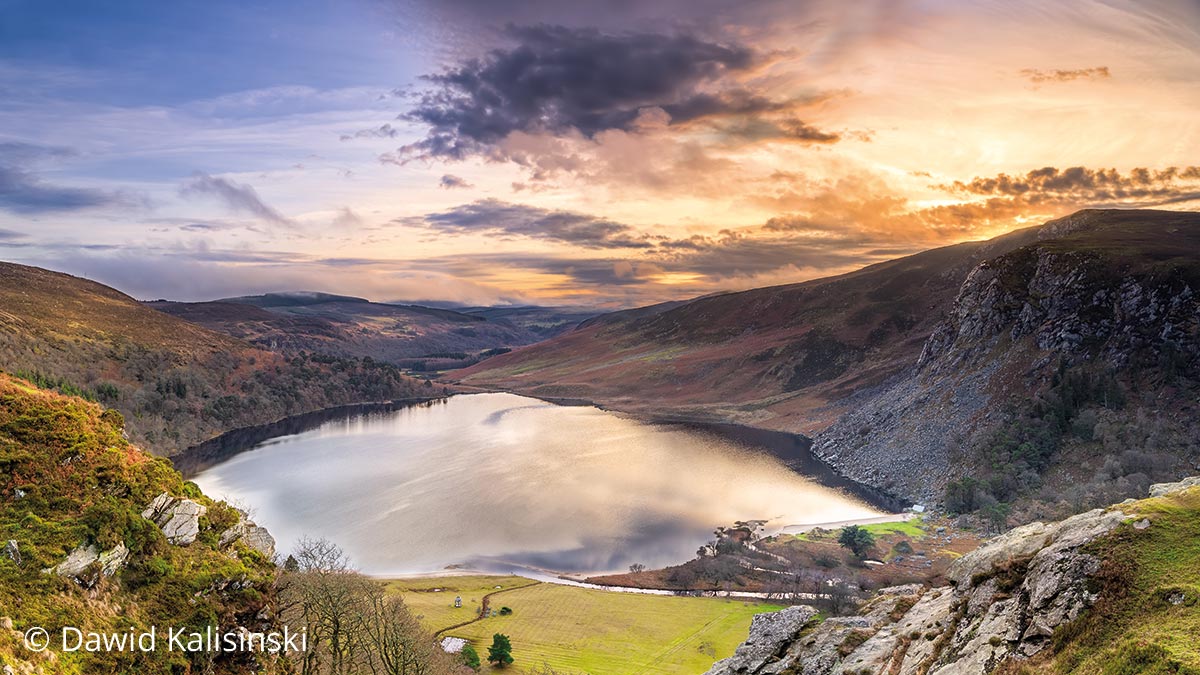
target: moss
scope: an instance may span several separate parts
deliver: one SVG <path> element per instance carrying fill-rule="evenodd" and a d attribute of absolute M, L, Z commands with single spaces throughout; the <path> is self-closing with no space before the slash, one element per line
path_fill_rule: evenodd
<path fill-rule="evenodd" d="M 1152 526 L 1140 531 L 1125 523 L 1111 534 L 1089 545 L 1087 550 L 1103 559 L 1100 570 L 1092 577 L 1090 590 L 1098 594 L 1098 603 L 1078 620 L 1057 629 L 1053 637 L 1051 654 L 1044 656 L 1040 666 L 1053 672 L 1110 675 L 1141 673 L 1200 673 L 1200 647 L 1193 637 L 1200 633 L 1200 517 L 1200 488 L 1121 506 L 1121 511 L 1150 519 Z"/>
<path fill-rule="evenodd" d="M 874 633 L 873 631 L 860 629 L 850 630 L 839 646 L 839 653 L 844 656 L 848 655 L 868 640 Z"/>
<path fill-rule="evenodd" d="M 0 540 L 16 539 L 23 559 L 20 567 L 6 558 L 0 565 L 0 605 L 18 626 L 43 626 L 53 634 L 64 625 L 87 626 L 94 631 L 140 629 L 152 626 L 204 626 L 219 622 L 228 625 L 260 611 L 274 582 L 274 566 L 260 555 L 245 555 L 233 560 L 215 547 L 219 530 L 237 521 L 235 509 L 212 501 L 180 478 L 167 461 L 148 456 L 129 444 L 121 433 L 121 418 L 85 401 L 38 390 L 19 380 L 0 374 Z M 165 652 L 151 655 L 65 654 L 45 666 L 50 673 L 115 672 L 197 672 L 207 667 L 184 656 Z M 188 547 L 169 546 L 159 529 L 141 516 L 141 510 L 160 492 L 196 497 L 210 508 L 200 541 Z M 89 592 L 68 580 L 40 572 L 60 562 L 71 549 L 91 543 L 104 550 L 124 543 L 131 551 L 128 567 L 113 579 L 98 577 L 98 585 Z M 217 660 L 210 672 L 232 672 L 232 665 Z M 0 654 L 7 654 L 5 645 L 0 639 Z"/>

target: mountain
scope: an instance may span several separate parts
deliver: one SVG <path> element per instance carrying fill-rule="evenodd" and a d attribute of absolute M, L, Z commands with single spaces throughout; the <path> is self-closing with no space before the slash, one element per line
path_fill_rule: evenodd
<path fill-rule="evenodd" d="M 492 321 L 504 321 L 528 330 L 537 335 L 542 339 L 553 337 L 572 329 L 580 323 L 597 315 L 600 312 L 582 307 L 505 306 L 494 306 L 490 307 L 459 307 L 457 311 L 472 316 L 482 317 Z"/>
<path fill-rule="evenodd" d="M 1191 636 L 1200 617 L 1200 564 L 1200 477 L 1175 483 L 1152 486 L 1150 497 L 1084 513 L 1057 523 L 1033 523 L 1010 531 L 956 560 L 948 573 L 950 585 L 930 588 L 917 584 L 883 589 L 854 616 L 826 618 L 804 604 L 754 618 L 749 638 L 732 657 L 717 663 L 707 675 L 762 675 L 766 674 L 831 675 L 835 673 L 961 675 L 1063 673 L 1200 673 L 1200 652 Z"/>
<path fill-rule="evenodd" d="M 145 304 L 154 309 L 270 350 L 293 354 L 305 352 L 357 358 L 366 357 L 420 370 L 462 365 L 479 359 L 479 353 L 530 344 L 543 338 L 537 329 L 509 321 L 501 313 L 494 316 L 424 306 L 378 303 L 359 298 L 311 292 L 294 292 L 232 298 L 210 302 L 186 303 L 161 300 Z"/>
<path fill-rule="evenodd" d="M 127 432 L 135 443 L 166 456 L 231 429 L 274 421 L 283 417 L 344 404 L 426 396 L 433 390 L 422 382 L 403 376 L 397 369 L 374 361 L 317 356 L 284 356 L 147 307 L 119 291 L 88 280 L 28 266 L 0 262 L 0 368 L 48 388 L 93 399 L 120 411 L 128 421 Z"/>
<path fill-rule="evenodd" d="M 1037 508 L 1075 510 L 1113 495 L 1091 487 L 1116 484 L 1124 492 L 1145 488 L 1153 477 L 1181 471 L 1200 458 L 1200 434 L 1195 413 L 1200 347 L 1200 214 L 1159 211 L 1089 210 L 987 241 L 940 248 L 826 279 L 702 298 L 672 306 L 600 316 L 557 338 L 492 358 L 454 375 L 462 383 L 544 396 L 591 400 L 616 409 L 659 416 L 728 421 L 806 434 L 815 438 L 814 451 L 847 476 L 919 502 L 941 502 L 951 487 L 967 511 L 1047 491 Z"/>

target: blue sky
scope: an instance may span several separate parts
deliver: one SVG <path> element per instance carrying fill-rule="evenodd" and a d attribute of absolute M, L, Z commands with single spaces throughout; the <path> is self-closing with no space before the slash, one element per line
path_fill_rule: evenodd
<path fill-rule="evenodd" d="M 1089 206 L 1199 208 L 1200 7 L 1190 0 L 933 1 L 614 0 L 568 3 L 533 0 L 302 0 L 286 2 L 64 2 L 0 0 L 0 258 L 88 276 L 142 298 L 202 299 L 279 290 L 321 290 L 384 299 L 559 303 L 622 306 L 818 277 L 929 247 L 993 235 Z"/>

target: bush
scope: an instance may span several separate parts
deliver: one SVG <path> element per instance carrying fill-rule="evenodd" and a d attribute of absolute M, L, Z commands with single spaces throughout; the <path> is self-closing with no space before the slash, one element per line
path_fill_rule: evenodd
<path fill-rule="evenodd" d="M 857 525 L 850 525 L 843 528 L 838 540 L 841 545 L 849 550 L 857 557 L 861 559 L 875 544 L 875 540 L 873 535 L 868 530 Z"/>

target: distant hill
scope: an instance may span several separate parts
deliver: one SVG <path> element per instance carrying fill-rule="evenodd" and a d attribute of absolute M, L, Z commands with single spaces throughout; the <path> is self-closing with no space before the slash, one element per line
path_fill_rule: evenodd
<path fill-rule="evenodd" d="M 656 415 L 723 420 L 807 434 L 815 438 L 815 451 L 848 476 L 920 501 L 943 501 L 947 486 L 965 493 L 964 510 L 1029 496 L 1058 513 L 1145 488 L 1151 476 L 1175 476 L 1200 459 L 1200 415 L 1196 414 L 1200 355 L 1200 214 L 1154 211 L 1091 210 L 993 239 L 936 249 L 831 278 L 698 299 L 675 306 L 597 317 L 554 339 L 492 358 L 454 374 L 463 383 L 546 396 L 592 400 L 617 409 Z"/>
<path fill-rule="evenodd" d="M 457 311 L 472 316 L 485 318 L 490 321 L 503 321 L 525 329 L 537 335 L 542 339 L 550 338 L 572 329 L 580 323 L 597 315 L 600 312 L 580 307 L 503 306 L 493 307 L 458 307 Z"/>
<path fill-rule="evenodd" d="M 457 366 L 477 361 L 480 353 L 526 345 L 544 339 L 547 326 L 559 326 L 563 320 L 548 319 L 553 314 L 529 308 L 524 321 L 511 321 L 507 312 L 470 312 L 424 306 L 373 302 L 360 298 L 311 292 L 293 292 L 231 298 L 211 302 L 189 303 L 162 301 L 146 303 L 149 307 L 270 350 L 290 354 L 305 352 L 357 358 L 366 357 L 420 370 Z"/>
<path fill-rule="evenodd" d="M 44 387 L 96 400 L 125 414 L 130 439 L 150 450 L 166 456 L 228 430 L 273 421 L 286 416 L 344 404 L 428 395 L 432 390 L 419 381 L 404 377 L 396 368 L 375 362 L 329 357 L 284 356 L 147 307 L 119 291 L 88 280 L 23 265 L 0 263 L 0 370 L 18 374 Z M 225 304 L 216 311 L 265 312 L 252 306 Z"/>

